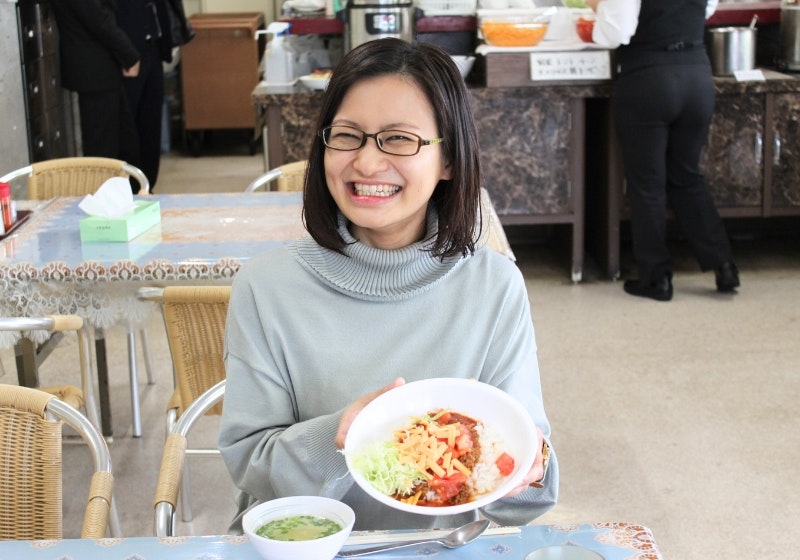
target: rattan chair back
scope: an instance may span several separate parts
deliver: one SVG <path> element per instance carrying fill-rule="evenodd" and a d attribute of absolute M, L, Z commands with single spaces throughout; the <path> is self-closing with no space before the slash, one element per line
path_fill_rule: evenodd
<path fill-rule="evenodd" d="M 91 157 L 70 157 L 36 162 L 31 165 L 31 170 L 28 180 L 28 198 L 38 200 L 48 199 L 60 196 L 84 196 L 94 193 L 108 179 L 114 177 L 133 177 L 140 185 L 139 194 L 148 194 L 150 189 L 149 181 L 141 170 L 121 160 L 109 158 Z"/>
<path fill-rule="evenodd" d="M 169 405 L 177 408 L 179 417 L 187 406 L 208 389 L 225 378 L 225 369 L 223 361 L 225 323 L 231 286 L 170 286 L 163 289 L 162 306 L 175 377 L 176 388 Z M 207 412 L 218 416 L 222 409 L 221 404 Z"/>
<path fill-rule="evenodd" d="M 82 414 L 53 395 L 37 389 L 3 384 L 0 388 L 0 442 L 3 452 L 0 468 L 3 496 L 0 500 L 0 540 L 28 540 L 59 539 L 63 537 L 62 482 L 62 423 L 66 422 L 82 436 L 92 453 L 94 468 L 85 509 L 81 538 L 101 538 L 106 535 L 112 503 L 113 477 L 109 450 L 99 430 Z"/>
<path fill-rule="evenodd" d="M 277 191 L 282 192 L 302 191 L 304 187 L 306 173 L 308 165 L 308 160 L 303 160 L 286 164 L 268 171 L 250 183 L 244 192 L 253 192 L 263 187 Z"/>
<path fill-rule="evenodd" d="M 84 409 L 88 418 L 97 428 L 101 429 L 98 407 L 95 396 L 94 381 L 94 375 L 91 365 L 90 335 L 85 327 L 81 317 L 74 315 L 52 315 L 40 317 L 0 317 L 0 331 L 17 332 L 21 336 L 31 337 L 35 331 L 43 331 L 51 334 L 56 333 L 75 332 L 77 336 L 80 365 L 80 386 L 72 385 L 43 386 L 38 388 L 49 393 L 77 409 Z"/>

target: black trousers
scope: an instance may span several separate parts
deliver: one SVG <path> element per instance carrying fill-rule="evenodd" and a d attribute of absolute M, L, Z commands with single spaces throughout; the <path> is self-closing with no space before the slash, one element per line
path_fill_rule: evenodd
<path fill-rule="evenodd" d="M 671 208 L 702 270 L 710 270 L 733 258 L 726 231 L 699 166 L 702 149 L 706 141 L 714 109 L 715 92 L 710 67 L 705 64 L 688 65 L 654 66 L 622 75 L 616 79 L 612 99 L 612 111 L 622 153 L 630 207 L 634 255 L 640 280 L 654 282 L 672 272 L 672 264 L 666 243 L 667 203 Z"/>
<path fill-rule="evenodd" d="M 139 158 L 131 163 L 140 168 L 146 175 L 150 183 L 151 191 L 154 189 L 158 176 L 160 165 L 162 130 L 162 120 L 164 97 L 164 79 L 162 63 L 156 43 L 148 43 L 146 47 L 141 54 L 141 66 L 139 75 L 135 78 L 125 78 L 124 83 L 128 100 L 138 134 L 139 142 Z"/>
<path fill-rule="evenodd" d="M 82 91 L 78 93 L 81 137 L 84 156 L 116 158 L 129 162 L 139 161 L 139 144 L 138 135 L 122 83 L 116 89 L 97 91 Z"/>

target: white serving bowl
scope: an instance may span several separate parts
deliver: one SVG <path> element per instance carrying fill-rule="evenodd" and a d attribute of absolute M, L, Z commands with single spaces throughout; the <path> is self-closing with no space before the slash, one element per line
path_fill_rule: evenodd
<path fill-rule="evenodd" d="M 396 509 L 423 515 L 449 515 L 470 511 L 488 504 L 502 497 L 519 484 L 533 463 L 537 452 L 536 444 L 537 440 L 536 427 L 527 410 L 512 396 L 498 388 L 475 380 L 451 378 L 432 378 L 405 384 L 386 392 L 372 401 L 356 416 L 347 433 L 344 451 L 349 470 L 355 482 L 368 494 L 382 503 Z M 394 431 L 408 425 L 411 418 L 442 408 L 461 413 L 481 422 L 499 436 L 505 449 L 514 459 L 514 470 L 492 491 L 476 496 L 473 501 L 451 506 L 423 506 L 404 503 L 380 492 L 353 466 L 353 457 L 376 443 L 392 441 Z"/>
<path fill-rule="evenodd" d="M 457 55 L 451 55 L 451 57 L 457 66 L 461 74 L 462 78 L 466 78 L 473 66 L 475 62 L 475 56 Z"/>
<path fill-rule="evenodd" d="M 293 496 L 269 501 L 258 505 L 246 512 L 243 518 L 243 530 L 262 558 L 266 560 L 332 560 L 348 538 L 355 522 L 355 514 L 348 505 L 333 499 L 316 496 Z M 333 521 L 341 525 L 342 529 L 333 535 L 311 540 L 295 541 L 280 541 L 258 536 L 255 531 L 268 521 L 298 515 L 310 515 L 322 517 Z"/>

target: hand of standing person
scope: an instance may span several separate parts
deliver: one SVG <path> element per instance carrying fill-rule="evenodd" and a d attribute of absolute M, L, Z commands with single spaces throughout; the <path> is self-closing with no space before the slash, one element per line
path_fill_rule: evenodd
<path fill-rule="evenodd" d="M 140 67 L 140 61 L 137 61 L 134 65 L 122 71 L 124 77 L 136 77 L 139 75 Z"/>

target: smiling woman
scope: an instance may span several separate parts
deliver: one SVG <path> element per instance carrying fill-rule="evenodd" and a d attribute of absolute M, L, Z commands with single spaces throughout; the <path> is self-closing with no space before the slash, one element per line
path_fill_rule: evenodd
<path fill-rule="evenodd" d="M 227 385 L 219 445 L 240 495 L 240 513 L 232 528 L 240 531 L 241 514 L 253 505 L 289 495 L 322 495 L 340 500 L 356 511 L 355 529 L 403 529 L 458 526 L 482 515 L 503 524 L 526 524 L 554 504 L 558 485 L 557 465 L 544 472 L 541 450 L 551 430 L 542 403 L 535 339 L 526 289 L 521 273 L 511 261 L 486 246 L 483 232 L 490 220 L 481 210 L 482 177 L 476 130 L 466 86 L 449 54 L 434 45 L 389 39 L 367 42 L 350 51 L 333 71 L 315 127 L 303 192 L 303 217 L 310 236 L 250 260 L 237 275 L 232 289 L 226 335 Z M 514 396 L 531 425 L 523 434 L 529 453 L 510 453 L 516 461 L 513 472 L 492 490 L 451 507 L 442 503 L 423 516 L 417 511 L 426 507 L 370 494 L 349 472 L 345 455 L 340 452 L 360 411 L 380 395 L 414 394 L 417 416 L 449 405 L 423 404 L 413 382 L 444 377 Z M 452 447 L 461 457 L 442 457 L 442 469 L 453 467 L 452 479 L 431 481 L 451 499 L 449 484 L 477 465 L 475 449 L 465 442 Z M 456 438 L 481 439 L 475 419 Z M 451 410 L 484 419 L 474 411 L 453 406 Z M 501 431 L 505 440 L 520 423 Z"/>

